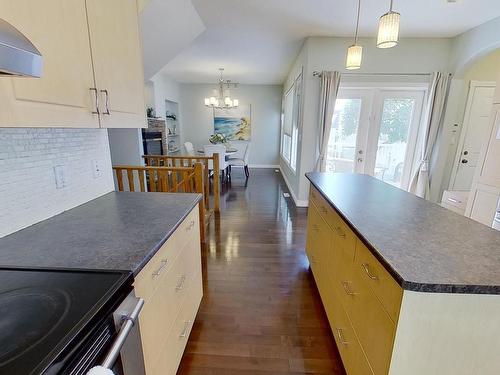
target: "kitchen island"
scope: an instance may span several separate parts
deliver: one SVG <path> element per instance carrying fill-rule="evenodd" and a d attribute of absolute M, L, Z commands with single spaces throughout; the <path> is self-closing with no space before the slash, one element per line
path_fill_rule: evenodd
<path fill-rule="evenodd" d="M 500 374 L 500 358 L 497 354 L 500 346 L 500 233 L 496 231 L 366 175 L 310 173 L 306 175 L 312 184 L 309 203 L 307 252 L 315 279 L 337 343 L 348 374 L 441 374 Z"/>
<path fill-rule="evenodd" d="M 149 375 L 162 375 L 175 374 L 189 336 L 202 296 L 201 254 L 200 231 L 204 223 L 200 222 L 199 207 L 201 194 L 189 194 L 123 192 L 113 192 L 0 239 L 0 265 L 35 269 L 41 267 L 70 270 L 118 270 L 131 271 L 134 275 L 134 294 L 145 301 L 139 320 L 145 371 Z M 130 362 L 124 361 L 125 374 L 133 374 L 136 363 Z"/>

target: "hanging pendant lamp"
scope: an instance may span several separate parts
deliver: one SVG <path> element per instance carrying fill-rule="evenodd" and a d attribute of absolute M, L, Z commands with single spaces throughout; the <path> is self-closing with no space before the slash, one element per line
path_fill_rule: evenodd
<path fill-rule="evenodd" d="M 400 13 L 392 11 L 393 5 L 393 0 L 390 0 L 390 11 L 380 17 L 379 24 L 378 34 L 377 39 L 377 48 L 391 48 L 397 45 L 399 39 L 400 17 Z"/>
<path fill-rule="evenodd" d="M 353 70 L 361 68 L 362 56 L 362 46 L 358 45 L 358 34 L 360 14 L 360 6 L 361 0 L 358 0 L 357 18 L 355 36 L 354 44 L 349 47 L 347 51 L 346 64 L 345 68 L 348 70 Z"/>

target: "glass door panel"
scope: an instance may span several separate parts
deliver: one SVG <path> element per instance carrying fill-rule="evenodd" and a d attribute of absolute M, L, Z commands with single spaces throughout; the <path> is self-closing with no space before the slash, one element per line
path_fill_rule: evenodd
<path fill-rule="evenodd" d="M 402 175 L 408 143 L 409 130 L 412 120 L 415 103 L 415 99 L 397 98 L 388 98 L 383 100 L 382 114 L 377 149 L 374 176 L 392 185 L 400 187 L 402 180 Z"/>
<path fill-rule="evenodd" d="M 362 100 L 359 98 L 340 98 L 336 100 L 331 129 L 329 142 L 328 146 L 326 167 L 328 172 L 354 172 L 356 160 L 357 138 L 361 113 Z"/>
<path fill-rule="evenodd" d="M 406 189 L 408 186 L 418 130 L 418 126 L 420 122 L 423 97 L 423 92 L 413 91 L 400 91 L 396 92 L 381 92 L 375 111 L 376 126 L 373 127 L 376 144 L 368 146 L 372 151 L 373 160 L 370 160 L 370 169 L 368 173 L 381 180 L 394 186 Z"/>

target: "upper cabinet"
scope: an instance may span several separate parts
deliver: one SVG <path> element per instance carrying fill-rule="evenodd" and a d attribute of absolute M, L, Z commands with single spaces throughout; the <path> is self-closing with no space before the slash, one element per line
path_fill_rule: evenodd
<path fill-rule="evenodd" d="M 40 51 L 43 57 L 43 73 L 41 78 L 12 78 L 0 77 L 0 126 L 5 127 L 99 127 L 98 116 L 92 113 L 93 103 L 90 88 L 94 86 L 90 43 L 89 43 L 85 1 L 81 0 L 0 0 L 0 16 L 25 34 Z"/>
<path fill-rule="evenodd" d="M 135 0 L 44 0 L 0 0 L 0 17 L 13 25 L 29 38 L 43 55 L 43 73 L 41 78 L 12 78 L 0 77 L 0 127 L 58 127 L 81 128 L 116 127 L 145 127 L 143 77 L 137 15 L 137 5 Z"/>
<path fill-rule="evenodd" d="M 87 8 L 90 40 L 96 86 L 98 90 L 101 117 L 101 127 L 110 128 L 123 128 L 146 127 L 145 117 L 144 80 L 138 21 L 138 12 L 136 0 L 87 0 Z"/>

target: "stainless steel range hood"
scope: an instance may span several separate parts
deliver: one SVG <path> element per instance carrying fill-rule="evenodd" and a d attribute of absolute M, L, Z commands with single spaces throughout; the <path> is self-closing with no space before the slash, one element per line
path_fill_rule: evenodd
<path fill-rule="evenodd" d="M 37 49 L 25 36 L 9 23 L 0 18 L 0 76 L 15 76 L 40 77 L 42 73 L 42 65 L 43 61 L 40 53 Z"/>

